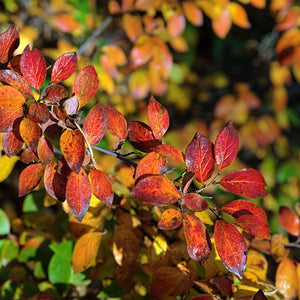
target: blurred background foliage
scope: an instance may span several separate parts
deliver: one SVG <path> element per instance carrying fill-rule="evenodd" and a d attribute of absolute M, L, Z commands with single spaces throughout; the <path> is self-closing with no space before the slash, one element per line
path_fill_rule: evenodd
<path fill-rule="evenodd" d="M 19 28 L 21 44 L 16 52 L 21 53 L 27 44 L 37 47 L 45 56 L 49 65 L 65 52 L 84 50 L 79 57 L 78 70 L 93 63 L 99 76 L 100 86 L 96 97 L 82 112 L 83 117 L 96 102 L 111 104 L 126 116 L 127 120 L 146 120 L 146 101 L 152 93 L 167 109 L 171 117 L 170 128 L 164 140 L 184 151 L 196 131 L 207 136 L 213 141 L 220 130 L 231 119 L 237 128 L 240 139 L 239 157 L 230 168 L 235 169 L 247 166 L 259 169 L 265 177 L 271 193 L 261 201 L 255 202 L 264 208 L 269 218 L 272 235 L 282 233 L 288 241 L 294 242 L 295 238 L 287 233 L 278 220 L 279 207 L 283 205 L 297 210 L 300 197 L 300 85 L 300 9 L 297 3 L 291 0 L 200 0 L 178 1 L 148 0 L 97 1 L 63 0 L 3 0 L 0 4 L 0 33 L 14 24 Z M 143 204 L 135 205 L 126 198 L 133 183 L 132 179 L 133 171 L 130 167 L 122 166 L 113 158 L 101 154 L 97 158 L 100 168 L 109 174 L 122 207 L 114 213 L 103 206 L 92 205 L 82 225 L 78 224 L 63 211 L 53 215 L 52 205 L 56 203 L 41 190 L 28 195 L 23 201 L 17 198 L 17 180 L 22 164 L 13 158 L 9 162 L 1 156 L 0 167 L 6 166 L 0 191 L 2 223 L 11 226 L 11 239 L 0 240 L 1 265 L 5 267 L 18 257 L 18 261 L 10 271 L 6 268 L 0 268 L 1 298 L 22 294 L 29 299 L 45 291 L 55 299 L 61 295 L 70 295 L 70 284 L 75 286 L 77 295 L 94 295 L 99 292 L 99 285 L 103 287 L 101 297 L 122 297 L 124 293 L 113 285 L 119 284 L 128 291 L 127 276 L 112 281 L 114 270 L 113 254 L 109 252 L 114 223 L 148 222 L 144 229 L 149 236 L 155 235 L 148 214 L 150 210 L 139 210 Z M 103 236 L 97 261 L 101 261 L 101 266 L 85 272 L 74 274 L 71 264 L 73 242 L 84 233 L 89 232 L 91 228 L 101 228 L 109 233 Z M 145 274 L 151 274 L 140 266 L 132 294 L 146 297 L 148 281 Z M 216 188 L 210 191 L 214 196 L 215 204 L 218 208 L 234 198 Z M 93 39 L 85 48 L 80 48 L 100 25 L 102 33 Z M 115 147 L 115 140 L 109 135 L 100 144 L 111 149 Z M 268 270 L 268 278 L 274 282 L 274 263 Z M 38 281 L 39 285 L 25 279 L 29 274 Z M 75 74 L 64 83 L 71 88 Z M 141 252 L 139 260 L 148 254 Z M 288 255 L 281 254 L 279 261 Z M 14 164 L 18 167 L 11 173 Z M 299 252 L 294 258 L 300 259 Z M 24 285 L 19 289 L 20 281 Z"/>

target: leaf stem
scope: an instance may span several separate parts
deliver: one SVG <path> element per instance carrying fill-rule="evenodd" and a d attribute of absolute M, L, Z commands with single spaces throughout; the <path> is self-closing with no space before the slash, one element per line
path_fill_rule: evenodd
<path fill-rule="evenodd" d="M 103 153 L 110 155 L 119 159 L 125 162 L 130 165 L 131 165 L 135 168 L 137 167 L 137 163 L 134 162 L 128 159 L 117 153 L 100 147 L 96 146 L 92 146 L 91 148 L 92 148 Z"/>
<path fill-rule="evenodd" d="M 86 47 L 97 37 L 102 33 L 111 22 L 112 21 L 112 17 L 110 16 L 108 16 L 103 22 L 90 36 L 79 48 L 77 52 L 77 54 L 78 56 L 82 54 Z"/>

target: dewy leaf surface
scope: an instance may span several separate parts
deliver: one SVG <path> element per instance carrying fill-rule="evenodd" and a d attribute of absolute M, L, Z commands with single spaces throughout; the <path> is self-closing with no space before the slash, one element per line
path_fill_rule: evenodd
<path fill-rule="evenodd" d="M 42 164 L 33 164 L 28 166 L 20 173 L 19 180 L 19 197 L 21 197 L 27 194 L 33 190 L 39 183 L 44 173 L 44 165 Z"/>
<path fill-rule="evenodd" d="M 62 134 L 60 140 L 60 147 L 66 161 L 71 170 L 72 170 L 77 173 L 79 172 L 83 163 L 85 155 L 85 142 L 83 136 L 79 130 L 71 131 L 73 130 L 65 130 Z"/>
<path fill-rule="evenodd" d="M 27 45 L 22 54 L 20 63 L 20 67 L 22 74 L 26 79 L 32 87 L 36 88 L 39 91 L 46 77 L 47 69 L 45 58 L 39 50 L 35 48 L 31 51 L 29 47 L 29 45 Z"/>
<path fill-rule="evenodd" d="M 71 172 L 67 182 L 66 191 L 66 199 L 71 212 L 80 223 L 88 209 L 91 197 L 91 189 L 90 182 L 87 175 L 83 169 L 79 169 L 81 170 L 77 174 L 73 171 Z"/>
<path fill-rule="evenodd" d="M 107 126 L 107 119 L 101 103 L 97 103 L 90 111 L 87 116 L 85 120 L 83 125 L 83 129 L 82 129 L 90 145 L 95 145 L 99 143 L 103 137 L 105 133 Z"/>
<path fill-rule="evenodd" d="M 169 126 L 169 115 L 165 107 L 155 100 L 153 96 L 151 96 L 147 108 L 147 116 L 150 127 L 152 130 L 156 139 L 161 139 L 167 130 Z"/>
<path fill-rule="evenodd" d="M 95 197 L 106 205 L 110 207 L 111 207 L 113 201 L 114 195 L 111 182 L 105 173 L 99 170 L 95 169 L 90 169 L 89 176 L 92 192 Z"/>
<path fill-rule="evenodd" d="M 192 259 L 200 262 L 201 263 L 205 262 L 209 257 L 211 253 L 211 244 L 208 232 L 205 225 L 201 222 L 199 218 L 198 218 L 193 214 L 187 212 L 183 214 L 183 227 L 186 240 L 187 244 L 187 250 L 189 255 Z"/>
<path fill-rule="evenodd" d="M 280 206 L 279 212 L 278 215 L 279 221 L 281 225 L 286 231 L 292 235 L 297 236 L 299 236 L 300 234 L 300 223 L 299 216 L 290 208 L 286 206 Z"/>
<path fill-rule="evenodd" d="M 19 39 L 19 34 L 18 30 L 16 26 L 12 26 L 0 35 L 0 63 L 3 64 L 7 62 L 12 55 L 14 51 L 18 48 L 20 40 Z"/>
<path fill-rule="evenodd" d="M 202 184 L 211 177 L 214 170 L 214 164 L 215 162 L 213 157 L 212 148 L 212 144 L 210 140 L 204 136 L 198 133 L 196 133 L 193 139 L 186 149 L 185 156 L 185 160 L 188 171 L 195 173 L 195 178 Z"/>
<path fill-rule="evenodd" d="M 171 230 L 178 228 L 182 223 L 182 216 L 181 212 L 175 209 L 171 208 L 166 210 L 162 213 L 162 214 L 157 226 L 158 229 Z"/>
<path fill-rule="evenodd" d="M 238 135 L 236 130 L 233 126 L 232 121 L 230 121 L 220 132 L 217 137 L 215 142 L 214 151 L 216 163 L 218 167 L 219 171 L 230 165 L 235 158 L 237 154 L 239 146 L 239 140 Z"/>
<path fill-rule="evenodd" d="M 22 107 L 25 102 L 25 98 L 24 97 L 18 90 L 13 87 L 9 86 L 4 86 L 0 87 L 0 107 L 4 109 L 10 109 L 8 110 L 18 109 Z"/>
<path fill-rule="evenodd" d="M 169 205 L 174 203 L 178 201 L 180 197 L 180 193 L 172 182 L 168 179 L 162 176 L 158 175 L 150 175 L 146 177 L 138 181 L 138 182 L 133 189 L 131 195 L 141 200 L 149 203 L 153 205 Z"/>
<path fill-rule="evenodd" d="M 219 183 L 223 187 L 232 193 L 245 197 L 252 198 L 261 198 L 266 196 L 269 192 L 264 188 L 267 186 L 265 181 L 263 177 L 260 172 L 256 170 L 251 168 L 235 170 L 226 175 Z"/>
<path fill-rule="evenodd" d="M 230 224 L 225 221 L 220 219 L 215 222 L 214 230 L 214 234 L 216 249 L 224 265 L 228 270 L 242 279 L 246 264 L 247 258 L 245 254 L 247 250 L 247 245 L 243 237 L 234 225 Z"/>
<path fill-rule="evenodd" d="M 72 258 L 72 263 L 74 271 L 74 273 L 78 273 L 83 271 L 85 270 L 94 264 L 96 259 L 101 239 L 101 233 L 99 232 L 91 232 L 83 235 L 78 239 L 74 247 Z"/>
<path fill-rule="evenodd" d="M 51 81 L 54 83 L 58 83 L 68 78 L 75 72 L 77 65 L 77 56 L 76 52 L 69 52 L 71 53 L 66 53 L 62 55 L 58 58 L 54 64 L 51 75 Z"/>

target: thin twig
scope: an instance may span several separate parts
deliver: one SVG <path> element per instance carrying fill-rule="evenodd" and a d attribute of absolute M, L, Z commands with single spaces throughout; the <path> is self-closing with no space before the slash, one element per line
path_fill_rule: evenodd
<path fill-rule="evenodd" d="M 91 146 L 91 148 L 92 148 L 106 154 L 110 155 L 119 159 L 131 165 L 135 168 L 137 167 L 137 164 L 134 162 L 128 159 L 117 153 L 100 147 L 96 146 Z"/>
<path fill-rule="evenodd" d="M 112 17 L 110 16 L 108 16 L 103 22 L 91 35 L 80 47 L 77 52 L 77 54 L 78 56 L 82 54 L 85 49 L 94 39 L 100 35 L 111 22 L 112 21 Z"/>

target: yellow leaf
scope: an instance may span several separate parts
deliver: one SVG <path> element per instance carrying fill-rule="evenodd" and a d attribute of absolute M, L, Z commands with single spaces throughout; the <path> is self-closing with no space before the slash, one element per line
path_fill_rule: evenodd
<path fill-rule="evenodd" d="M 232 25 L 232 22 L 231 17 L 228 10 L 227 9 L 223 9 L 220 13 L 212 22 L 212 26 L 213 30 L 218 37 L 223 39 L 224 38 L 225 38 L 229 31 Z"/>
<path fill-rule="evenodd" d="M 19 157 L 15 156 L 8 158 L 7 155 L 2 155 L 0 158 L 0 182 L 4 181 L 10 174 L 12 171 L 16 163 L 19 159 Z"/>
<path fill-rule="evenodd" d="M 246 271 L 256 275 L 255 276 L 259 279 L 259 280 L 264 281 L 266 280 L 266 276 L 268 267 L 268 265 L 267 261 L 263 255 L 257 251 L 253 250 L 250 249 L 247 255 L 247 260 Z"/>
<path fill-rule="evenodd" d="M 115 89 L 115 85 L 113 80 L 111 76 L 107 73 L 106 72 L 102 72 L 100 73 L 99 74 L 100 90 L 103 90 L 109 94 L 111 94 L 113 93 Z"/>
<path fill-rule="evenodd" d="M 195 214 L 204 224 L 211 225 L 211 226 L 215 224 L 214 223 L 211 217 L 211 215 L 210 211 L 206 210 L 205 211 L 197 212 L 195 212 Z"/>
<path fill-rule="evenodd" d="M 82 272 L 94 264 L 96 259 L 97 254 L 101 239 L 101 235 L 103 235 L 99 232 L 93 232 L 85 234 L 78 239 L 76 243 L 73 251 L 72 262 L 74 273 Z"/>
<path fill-rule="evenodd" d="M 242 28 L 250 28 L 251 26 L 249 22 L 247 14 L 244 8 L 239 4 L 235 2 L 231 2 L 228 6 L 228 10 L 231 16 L 232 20 L 233 23 L 238 26 Z"/>

